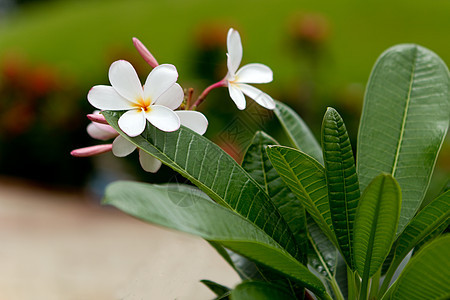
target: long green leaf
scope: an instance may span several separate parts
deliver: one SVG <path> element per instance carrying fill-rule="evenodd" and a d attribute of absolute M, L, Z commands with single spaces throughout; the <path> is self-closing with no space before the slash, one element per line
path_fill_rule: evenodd
<path fill-rule="evenodd" d="M 418 244 L 429 237 L 431 233 L 443 225 L 450 223 L 450 191 L 447 191 L 434 200 L 421 210 L 411 221 L 405 229 L 403 233 L 399 236 L 395 250 L 395 259 L 402 259 Z"/>
<path fill-rule="evenodd" d="M 296 196 L 317 224 L 326 235 L 332 241 L 337 245 L 337 242 L 333 232 L 330 210 L 328 200 L 328 196 L 324 168 L 315 160 L 309 156 L 295 149 L 281 146 L 269 146 L 267 149 L 268 156 L 272 164 L 280 176 L 286 184 Z"/>
<path fill-rule="evenodd" d="M 219 296 L 215 299 L 220 299 L 224 300 L 229 299 L 229 294 L 231 293 L 231 289 L 227 287 L 217 283 L 213 281 L 207 280 L 200 280 L 201 284 L 202 283 L 217 296 Z"/>
<path fill-rule="evenodd" d="M 391 299 L 397 299 L 420 300 L 425 299 L 429 300 L 436 299 L 450 299 L 450 286 L 449 282 L 450 274 L 450 261 L 448 257 L 450 246 L 450 235 L 446 235 L 435 240 L 424 246 L 422 250 L 410 260 L 390 291 Z"/>
<path fill-rule="evenodd" d="M 226 208 L 192 193 L 192 188 L 187 188 L 182 185 L 172 186 L 162 185 L 154 185 L 132 182 L 115 182 L 107 187 L 105 195 L 105 203 L 110 204 L 133 216 L 149 222 L 202 237 L 207 240 L 219 243 L 232 250 L 271 268 L 300 283 L 321 297 L 326 297 L 324 285 L 309 270 L 292 256 L 271 237 L 253 223 Z"/>
<path fill-rule="evenodd" d="M 269 160 L 266 151 L 266 147 L 270 145 L 277 145 L 278 143 L 271 137 L 265 133 L 258 131 L 255 135 L 247 150 L 243 160 L 242 166 L 266 191 L 272 201 L 278 209 L 293 233 L 300 250 L 298 259 L 306 264 L 307 243 L 306 228 L 306 217 L 304 208 L 296 197 L 286 185 L 276 171 Z"/>
<path fill-rule="evenodd" d="M 293 146 L 316 159 L 319 163 L 323 164 L 323 158 L 321 148 L 319 144 L 309 128 L 297 113 L 292 109 L 288 106 L 282 103 L 277 101 L 276 106 L 274 112 L 291 142 Z"/>
<path fill-rule="evenodd" d="M 385 277 L 391 278 L 395 271 L 401 262 L 412 249 L 437 236 L 435 233 L 441 233 L 446 227 L 450 225 L 450 192 L 449 190 L 435 199 L 420 211 L 411 221 L 402 233 L 397 239 L 393 246 L 390 254 L 393 258 Z M 383 283 L 382 290 L 386 290 L 387 288 L 388 281 Z"/>
<path fill-rule="evenodd" d="M 344 271 L 344 275 L 341 279 L 338 274 L 339 254 L 337 249 L 333 244 L 326 236 L 320 228 L 309 215 L 307 219 L 308 231 L 308 237 L 310 244 L 310 249 L 308 253 L 308 263 L 311 269 L 312 267 L 322 278 L 325 283 L 329 294 L 333 296 L 333 299 L 345 299 L 342 290 L 347 285 L 339 285 L 339 281 L 344 277 L 346 281 L 346 274 Z M 346 270 L 345 262 L 343 264 Z"/>
<path fill-rule="evenodd" d="M 322 144 L 326 176 L 331 217 L 335 234 L 342 254 L 348 265 L 353 269 L 353 252 L 352 248 L 353 240 L 353 232 L 354 220 L 360 195 L 359 185 L 351 145 L 345 125 L 337 111 L 332 108 L 328 108 L 325 114 L 322 125 Z"/>
<path fill-rule="evenodd" d="M 295 300 L 296 298 L 289 290 L 283 289 L 278 286 L 264 282 L 252 281 L 242 283 L 235 287 L 231 292 L 231 300 L 247 300 L 251 299 L 256 300 L 272 300 L 276 299 L 281 300 Z"/>
<path fill-rule="evenodd" d="M 381 173 L 389 173 L 397 180 L 402 190 L 402 206 L 397 234 L 401 233 L 420 206 L 430 181 L 438 153 L 441 147 L 449 125 L 449 96 L 450 82 L 448 70 L 444 62 L 435 54 L 429 50 L 416 45 L 399 45 L 391 48 L 382 54 L 376 63 L 370 77 L 366 92 L 358 136 L 357 156 L 358 172 L 361 188 L 365 188 L 371 180 Z"/>
<path fill-rule="evenodd" d="M 298 254 L 298 249 L 294 237 L 287 224 L 281 216 L 278 210 L 258 183 L 246 172 L 232 158 L 216 145 L 204 137 L 183 126 L 178 131 L 169 133 L 161 131 L 152 126 L 148 125 L 145 131 L 139 136 L 131 138 L 122 132 L 118 126 L 118 119 L 124 112 L 103 111 L 103 114 L 110 125 L 126 139 L 147 153 L 157 158 L 192 182 L 218 203 L 239 214 L 261 228 L 284 248 L 296 258 Z"/>
<path fill-rule="evenodd" d="M 356 269 L 363 280 L 370 278 L 378 271 L 388 254 L 394 240 L 397 227 L 401 203 L 401 191 L 395 179 L 390 174 L 383 174 L 376 177 L 368 186 L 362 196 L 358 207 L 355 219 L 354 232 L 354 257 Z"/>

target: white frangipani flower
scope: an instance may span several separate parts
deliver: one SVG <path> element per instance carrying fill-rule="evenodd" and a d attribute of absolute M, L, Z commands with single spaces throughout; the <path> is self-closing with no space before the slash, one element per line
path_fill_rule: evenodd
<path fill-rule="evenodd" d="M 168 64 L 159 65 L 150 72 L 143 87 L 133 66 L 128 61 L 120 60 L 113 63 L 109 70 L 109 79 L 112 86 L 100 85 L 95 86 L 88 92 L 88 101 L 96 108 L 102 110 L 128 110 L 119 119 L 118 124 L 121 130 L 131 137 L 139 135 L 144 131 L 147 119 L 154 126 L 163 131 L 169 132 L 178 130 L 180 125 L 180 120 L 178 115 L 172 111 L 180 106 L 183 100 L 183 92 L 180 86 L 176 82 L 178 75 L 175 66 Z M 168 95 L 162 96 L 170 91 Z"/>
<path fill-rule="evenodd" d="M 275 109 L 275 102 L 269 95 L 250 85 L 247 83 L 267 83 L 273 81 L 273 72 L 269 67 L 263 64 L 255 63 L 245 65 L 238 70 L 240 64 L 242 59 L 243 51 L 240 36 L 238 32 L 232 28 L 228 31 L 227 42 L 227 62 L 228 72 L 225 80 L 228 86 L 230 96 L 240 110 L 245 109 L 246 103 L 244 94 L 251 98 L 260 105 L 268 109 Z"/>
<path fill-rule="evenodd" d="M 201 135 L 205 134 L 208 124 L 208 122 L 205 116 L 201 112 L 193 111 L 180 110 L 175 112 L 179 117 L 182 125 L 192 130 Z M 124 157 L 128 155 L 134 151 L 137 147 L 131 143 L 123 137 L 119 135 L 114 139 L 112 146 L 112 151 L 115 156 L 120 157 Z M 139 159 L 141 166 L 145 171 L 155 173 L 158 171 L 162 163 L 157 159 L 140 149 L 139 150 Z"/>
<path fill-rule="evenodd" d="M 98 150 L 98 146 L 94 146 L 98 153 L 101 153 L 112 150 L 113 154 L 118 157 L 125 157 L 134 151 L 137 147 L 133 144 L 124 138 L 115 130 L 109 125 L 99 123 L 95 122 L 91 122 L 87 128 L 88 134 L 93 138 L 101 140 L 105 140 L 115 138 L 112 144 L 112 148 L 105 147 L 106 145 L 100 145 L 104 147 Z M 182 125 L 192 130 L 201 135 L 205 134 L 208 124 L 208 122 L 205 116 L 201 113 L 197 111 L 190 111 L 180 110 L 174 112 L 179 118 Z M 143 151 L 139 148 L 139 160 L 142 167 L 145 171 L 155 173 L 158 171 L 161 166 L 161 162 L 157 159 Z M 179 84 L 174 84 L 162 97 L 172 98 L 178 91 Z M 81 155 L 75 155 L 78 156 L 90 156 L 90 153 L 97 154 L 88 149 L 89 151 L 80 151 Z M 164 100 L 166 103 L 170 103 L 168 99 Z M 99 114 L 99 111 L 95 111 L 94 114 Z"/>

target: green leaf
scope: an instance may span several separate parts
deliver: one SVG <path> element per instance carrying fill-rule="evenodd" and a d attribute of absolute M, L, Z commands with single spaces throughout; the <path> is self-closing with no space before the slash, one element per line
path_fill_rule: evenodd
<path fill-rule="evenodd" d="M 288 106 L 282 103 L 277 101 L 276 106 L 274 112 L 291 142 L 293 146 L 314 158 L 323 165 L 323 160 L 322 151 L 320 146 L 316 139 L 309 128 L 297 113 L 292 109 Z"/>
<path fill-rule="evenodd" d="M 321 280 L 326 284 L 329 295 L 333 295 L 333 299 L 344 299 L 343 291 L 340 289 L 346 287 L 346 269 L 345 263 L 342 263 L 345 270 L 342 277 L 338 277 L 342 274 L 338 274 L 339 252 L 333 244 L 320 229 L 309 215 L 307 219 L 308 231 L 308 237 L 310 244 L 310 250 L 308 253 L 308 265 L 316 271 L 325 280 Z M 342 281 L 343 278 L 345 282 L 340 282 L 345 285 L 339 285 L 339 281 Z"/>
<path fill-rule="evenodd" d="M 183 126 L 176 132 L 163 132 L 148 124 L 145 131 L 139 136 L 130 138 L 119 129 L 117 122 L 123 112 L 102 111 L 102 113 L 110 125 L 126 139 L 144 151 L 158 159 L 189 180 L 197 186 L 216 202 L 239 214 L 261 228 L 284 248 L 296 258 L 298 254 L 298 249 L 293 234 L 275 206 L 260 185 L 246 172 L 232 158 L 216 145 L 204 137 Z"/>
<path fill-rule="evenodd" d="M 436 54 L 425 48 L 415 45 L 399 45 L 391 48 L 382 54 L 376 63 L 370 77 L 366 91 L 358 137 L 357 154 L 358 172 L 361 188 L 365 188 L 371 180 L 381 173 L 389 173 L 396 179 L 402 190 L 402 205 L 397 235 L 402 231 L 419 208 L 429 184 L 436 160 L 449 125 L 449 92 L 450 82 L 448 70 L 445 64 Z"/>
<path fill-rule="evenodd" d="M 353 262 L 353 252 L 352 248 L 353 240 L 353 229 L 355 216 L 360 194 L 359 185 L 351 145 L 345 125 L 337 111 L 332 108 L 328 108 L 325 114 L 322 125 L 322 145 L 325 165 L 325 169 L 328 191 L 328 196 L 331 216 L 334 232 L 336 236 L 340 250 L 348 266 L 354 269 Z"/>
<path fill-rule="evenodd" d="M 396 241 L 393 248 L 394 256 L 393 262 L 391 264 L 391 268 L 396 269 L 400 263 L 414 247 L 436 237 L 435 232 L 439 233 L 449 225 L 450 225 L 450 192 L 449 190 L 435 199 L 420 211 L 411 221 Z"/>
<path fill-rule="evenodd" d="M 174 186 L 160 185 L 154 185 L 132 182 L 115 182 L 107 187 L 105 195 L 105 203 L 113 205 L 123 211 L 142 220 L 198 236 L 210 241 L 218 243 L 236 252 L 271 268 L 300 283 L 321 297 L 326 297 L 324 285 L 303 265 L 291 255 L 270 236 L 250 221 L 228 209 L 202 197 L 198 197 L 197 193 L 192 193 L 192 188 L 181 185 Z"/>
<path fill-rule="evenodd" d="M 354 258 L 356 269 L 362 278 L 367 280 L 377 272 L 388 255 L 395 237 L 398 221 L 401 203 L 401 191 L 395 179 L 390 174 L 381 174 L 374 179 L 365 190 L 360 200 L 355 219 L 354 228 L 354 239 L 353 243 L 354 254 Z"/>
<path fill-rule="evenodd" d="M 263 282 L 253 281 L 245 282 L 240 284 L 233 289 L 231 293 L 231 300 L 250 300 L 248 299 L 256 300 L 272 300 L 276 299 L 283 300 L 295 300 L 296 298 L 289 290 L 283 289 L 278 286 L 271 284 Z"/>
<path fill-rule="evenodd" d="M 304 208 L 280 177 L 269 160 L 266 151 L 266 147 L 270 145 L 277 145 L 278 143 L 271 137 L 265 133 L 258 131 L 255 135 L 246 152 L 243 160 L 242 167 L 259 183 L 269 196 L 287 223 L 293 233 L 300 250 L 298 259 L 306 265 L 307 242 L 306 229 L 306 217 Z"/>
<path fill-rule="evenodd" d="M 391 300 L 400 299 L 419 300 L 426 299 L 430 300 L 435 299 L 450 299 L 450 286 L 449 282 L 450 274 L 450 261 L 448 258 L 448 252 L 450 248 L 450 235 L 445 235 L 424 246 L 422 250 L 417 255 L 413 256 L 395 283 L 392 287 L 391 296 Z"/>
<path fill-rule="evenodd" d="M 207 287 L 215 294 L 220 298 L 218 299 L 229 299 L 229 297 L 228 297 L 231 292 L 231 289 L 227 287 L 217 283 L 213 281 L 207 280 L 200 280 L 200 282 L 204 284 Z"/>
<path fill-rule="evenodd" d="M 331 240 L 337 245 L 337 242 L 333 232 L 330 210 L 328 200 L 328 195 L 324 169 L 318 162 L 309 156 L 295 149 L 281 146 L 269 146 L 266 151 L 272 164 L 285 183 L 296 196 L 321 229 L 327 236 Z"/>

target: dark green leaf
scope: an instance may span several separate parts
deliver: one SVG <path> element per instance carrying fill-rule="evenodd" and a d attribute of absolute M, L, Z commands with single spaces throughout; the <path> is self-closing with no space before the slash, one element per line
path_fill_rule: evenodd
<path fill-rule="evenodd" d="M 268 156 L 272 164 L 285 183 L 296 196 L 321 229 L 327 236 L 331 240 L 337 244 L 333 231 L 332 226 L 324 168 L 315 160 L 309 156 L 295 149 L 281 146 L 271 146 L 267 148 Z"/>
<path fill-rule="evenodd" d="M 328 108 L 325 114 L 322 125 L 322 144 L 325 166 L 330 210 L 333 227 L 341 252 L 348 265 L 353 269 L 353 252 L 352 248 L 353 240 L 353 229 L 356 210 L 360 196 L 359 185 L 351 145 L 345 125 L 339 114 L 332 108 Z"/>
<path fill-rule="evenodd" d="M 202 197 L 198 197 L 197 193 L 192 193 L 192 188 L 181 185 L 173 186 L 161 185 L 154 185 L 132 182 L 117 182 L 108 186 L 105 196 L 105 203 L 113 205 L 131 215 L 149 222 L 199 236 L 209 241 L 219 243 L 236 252 L 271 268 L 300 283 L 320 296 L 325 296 L 325 288 L 318 278 L 313 275 L 309 270 L 292 256 L 271 237 L 250 221 L 228 209 Z M 183 205 L 179 205 L 181 198 Z"/>
<path fill-rule="evenodd" d="M 221 299 L 229 299 L 229 295 L 231 290 L 227 287 L 219 284 L 215 282 L 208 280 L 200 280 L 200 282 L 204 284 L 207 287 L 215 294 Z"/>
<path fill-rule="evenodd" d="M 449 89 L 450 83 L 448 70 L 444 62 L 435 54 L 429 50 L 416 45 L 398 45 L 389 49 L 381 55 L 375 65 L 368 83 L 358 136 L 358 172 L 361 188 L 365 188 L 371 180 L 381 173 L 390 173 L 398 182 L 402 191 L 402 206 L 397 234 L 403 231 L 409 221 L 414 216 L 421 204 L 429 184 L 436 159 L 449 125 Z"/>
<path fill-rule="evenodd" d="M 306 228 L 306 221 L 305 210 L 299 201 L 282 180 L 272 165 L 268 158 L 266 151 L 266 147 L 270 145 L 278 145 L 276 141 L 265 133 L 259 131 L 255 135 L 245 154 L 242 166 L 264 189 L 280 212 L 282 216 L 286 221 L 292 232 L 300 249 L 298 259 L 306 264 L 307 243 Z"/>
<path fill-rule="evenodd" d="M 397 268 L 400 263 L 413 248 L 418 245 L 422 245 L 423 243 L 436 237 L 436 232 L 441 233 L 450 223 L 450 192 L 449 190 L 435 199 L 420 211 L 411 221 L 402 233 L 397 239 L 393 248 L 394 254 L 394 258 L 392 264 L 392 268 Z"/>
<path fill-rule="evenodd" d="M 446 235 L 426 244 L 420 252 L 413 256 L 391 289 L 391 300 L 400 299 L 416 300 L 450 299 L 450 286 L 449 282 L 450 274 L 450 261 L 448 257 L 450 246 L 450 235 Z"/>
<path fill-rule="evenodd" d="M 103 111 L 103 114 L 110 125 L 126 139 L 144 151 L 158 159 L 185 177 L 197 186 L 216 202 L 239 214 L 262 229 L 296 258 L 298 254 L 298 249 L 294 237 L 287 224 L 281 216 L 278 210 L 258 183 L 246 172 L 232 158 L 216 145 L 204 137 L 184 127 L 175 132 L 162 132 L 149 124 L 141 136 L 130 138 L 121 131 L 117 123 L 122 112 Z"/>
<path fill-rule="evenodd" d="M 395 237 L 399 216 L 401 201 L 401 191 L 395 179 L 390 174 L 383 174 L 376 177 L 369 185 L 364 192 L 359 203 L 355 219 L 354 228 L 354 240 L 353 242 L 354 258 L 356 269 L 361 277 L 367 280 L 370 278 L 380 269 L 390 250 Z"/>
<path fill-rule="evenodd" d="M 231 300 L 273 300 L 275 299 L 280 300 L 295 300 L 296 298 L 289 290 L 283 289 L 278 286 L 271 284 L 263 282 L 253 281 L 245 282 L 240 284 L 233 289 L 231 293 Z"/>
<path fill-rule="evenodd" d="M 286 105 L 280 102 L 276 102 L 276 107 L 274 111 L 284 130 L 288 136 L 293 146 L 314 158 L 323 165 L 323 158 L 321 149 L 319 144 L 309 128 L 296 112 Z"/>

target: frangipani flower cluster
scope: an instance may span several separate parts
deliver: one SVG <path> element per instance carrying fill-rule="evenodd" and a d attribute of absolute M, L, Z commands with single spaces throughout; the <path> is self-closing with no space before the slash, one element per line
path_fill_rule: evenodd
<path fill-rule="evenodd" d="M 88 133 L 92 138 L 100 140 L 108 140 L 114 138 L 113 144 L 103 145 L 99 145 L 91 147 L 83 148 L 72 151 L 72 155 L 77 156 L 89 156 L 106 152 L 112 151 L 115 156 L 120 157 L 124 157 L 132 153 L 137 147 L 123 137 L 114 129 L 110 125 L 106 124 L 106 120 L 101 116 L 100 111 L 96 111 L 88 117 L 93 121 L 88 125 L 87 130 Z M 203 114 L 195 111 L 174 111 L 179 116 L 182 125 L 202 135 L 206 132 L 207 126 L 207 121 Z M 140 149 L 139 150 L 139 160 L 142 167 L 145 171 L 154 173 L 158 171 L 161 166 L 161 162 L 155 158 Z"/>
<path fill-rule="evenodd" d="M 133 152 L 137 148 L 111 127 L 101 115 L 102 110 L 127 111 L 118 119 L 118 126 L 128 137 L 136 137 L 144 131 L 148 123 L 162 131 L 169 132 L 178 130 L 181 124 L 202 135 L 206 132 L 208 122 L 205 116 L 195 110 L 205 99 L 211 90 L 218 87 L 227 87 L 231 98 L 240 110 L 246 107 L 245 94 L 267 109 L 275 109 L 275 102 L 270 96 L 248 83 L 267 83 L 272 81 L 273 77 L 272 70 L 265 65 L 256 63 L 246 65 L 238 69 L 242 59 L 243 50 L 239 34 L 235 29 L 230 29 L 227 38 L 227 60 L 228 72 L 224 79 L 206 88 L 200 95 L 194 104 L 190 105 L 190 93 L 184 105 L 184 110 L 175 110 L 181 107 L 185 97 L 182 87 L 177 83 L 178 75 L 176 67 L 170 64 L 159 64 L 147 48 L 138 39 L 133 38 L 134 45 L 143 58 L 153 69 L 142 86 L 134 67 L 129 62 L 122 60 L 114 62 L 110 67 L 108 75 L 111 86 L 103 85 L 96 85 L 89 91 L 87 98 L 90 104 L 100 110 L 89 117 L 93 122 L 87 126 L 88 134 L 95 139 L 104 140 L 115 138 L 112 144 L 100 145 L 78 149 L 71 152 L 72 156 L 89 156 L 110 151 L 116 156 L 123 157 Z M 155 172 L 161 167 L 161 162 L 143 151 L 139 150 L 140 163 L 144 170 L 151 172 Z"/>

